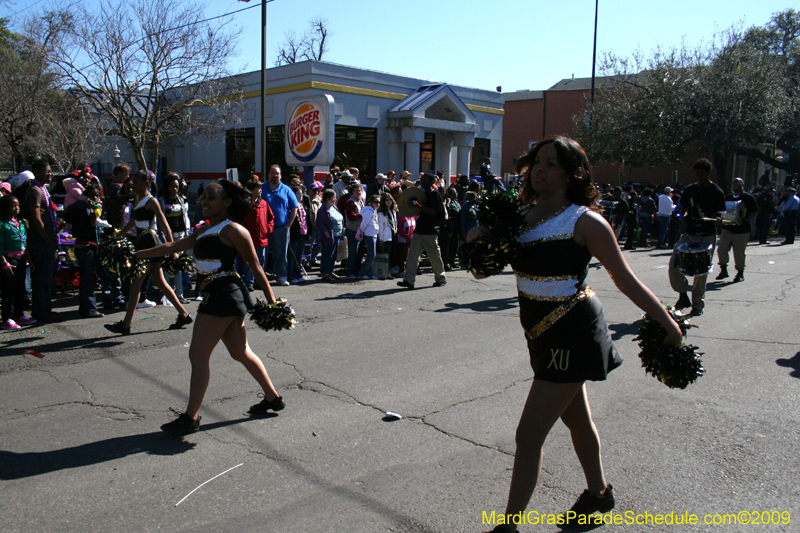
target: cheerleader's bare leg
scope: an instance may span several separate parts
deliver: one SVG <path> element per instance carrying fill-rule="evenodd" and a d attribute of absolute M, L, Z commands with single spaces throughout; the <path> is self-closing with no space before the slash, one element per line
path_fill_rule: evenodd
<path fill-rule="evenodd" d="M 264 392 L 264 398 L 267 400 L 273 400 L 279 396 L 273 385 L 269 376 L 260 358 L 251 350 L 247 341 L 246 332 L 244 324 L 244 316 L 239 316 L 228 327 L 223 334 L 222 339 L 230 354 L 233 359 L 243 364 L 248 371 L 261 386 Z"/>
<path fill-rule="evenodd" d="M 534 379 L 516 433 L 516 451 L 511 484 L 506 511 L 506 515 L 524 512 L 531 498 L 541 472 L 543 455 L 542 447 L 551 429 L 582 389 L 583 383 L 557 383 Z"/>
<path fill-rule="evenodd" d="M 189 400 L 186 411 L 186 415 L 193 419 L 197 419 L 198 414 L 208 387 L 210 376 L 210 367 L 209 363 L 211 354 L 230 324 L 241 317 L 217 317 L 198 312 L 189 351 L 189 356 L 192 369 L 191 374 Z"/>
<path fill-rule="evenodd" d="M 149 272 L 155 284 L 162 294 L 164 294 L 178 311 L 180 316 L 184 318 L 189 315 L 188 311 L 181 304 L 172 288 L 166 281 L 164 277 L 160 262 L 149 267 Z"/>
<path fill-rule="evenodd" d="M 126 328 L 130 328 L 135 311 L 138 304 L 142 285 L 146 277 L 147 274 L 140 276 L 130 283 L 129 294 L 126 310 L 125 318 L 123 320 L 123 326 Z"/>
<path fill-rule="evenodd" d="M 604 473 L 601 455 L 601 444 L 598 432 L 592 418 L 585 383 L 579 392 L 560 417 L 570 431 L 574 448 L 584 471 L 589 491 L 594 495 L 598 495 L 605 491 L 607 484 Z"/>

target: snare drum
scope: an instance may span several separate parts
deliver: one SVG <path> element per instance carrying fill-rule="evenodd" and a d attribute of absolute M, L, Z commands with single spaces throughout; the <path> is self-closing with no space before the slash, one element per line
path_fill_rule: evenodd
<path fill-rule="evenodd" d="M 713 249 L 713 245 L 705 242 L 684 242 L 677 247 L 678 270 L 685 275 L 690 276 L 707 275 L 712 270 Z"/>

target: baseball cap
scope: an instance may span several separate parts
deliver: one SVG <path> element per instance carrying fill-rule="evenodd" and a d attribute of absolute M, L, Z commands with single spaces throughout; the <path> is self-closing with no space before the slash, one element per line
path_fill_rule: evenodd
<path fill-rule="evenodd" d="M 20 173 L 17 181 L 19 186 L 23 184 L 30 179 L 34 179 L 34 176 L 32 172 L 28 170 L 25 170 Z"/>
<path fill-rule="evenodd" d="M 669 194 L 668 193 L 672 192 L 672 188 L 670 187 L 666 187 L 663 189 L 663 193 L 665 194 Z"/>

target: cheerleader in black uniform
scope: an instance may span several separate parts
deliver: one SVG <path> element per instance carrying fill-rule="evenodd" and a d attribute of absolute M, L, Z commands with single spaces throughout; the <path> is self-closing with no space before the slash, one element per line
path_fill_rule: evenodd
<path fill-rule="evenodd" d="M 244 316 L 252 306 L 248 291 L 235 270 L 235 260 L 238 253 L 252 271 L 270 303 L 275 301 L 274 295 L 259 262 L 248 230 L 236 222 L 244 219 L 252 206 L 250 193 L 232 182 L 220 179 L 206 187 L 202 198 L 203 217 L 211 222 L 182 240 L 135 252 L 139 259 L 151 258 L 193 249 L 198 273 L 197 286 L 203 294 L 203 302 L 199 305 L 189 353 L 192 369 L 188 407 L 176 420 L 162 426 L 162 430 L 180 434 L 187 434 L 199 431 L 199 412 L 209 381 L 210 374 L 209 359 L 214 348 L 221 339 L 232 357 L 241 363 L 263 388 L 264 400 L 249 409 L 252 415 L 264 415 L 270 410 L 279 411 L 285 407 L 282 397 L 278 395 L 260 359 L 252 351 L 247 343 Z"/>
<path fill-rule="evenodd" d="M 531 206 L 526 216 L 528 230 L 519 238 L 523 249 L 512 262 L 518 287 L 521 321 L 527 338 L 534 378 L 516 433 L 516 451 L 506 517 L 524 513 L 541 473 L 544 441 L 559 417 L 570 430 L 573 444 L 589 485 L 566 516 L 576 521 L 597 511 L 607 512 L 615 506 L 612 487 L 607 483 L 602 466 L 600 438 L 592 418 L 585 385 L 586 380 L 604 380 L 609 372 L 621 364 L 621 358 L 611 340 L 599 301 L 585 282 L 591 257 L 597 258 L 604 266 L 619 289 L 634 303 L 665 327 L 668 333 L 665 343 L 676 344 L 682 339 L 680 329 L 649 289 L 641 283 L 626 263 L 610 226 L 595 209 L 596 192 L 586 154 L 579 144 L 567 137 L 555 137 L 539 142 L 518 162 L 517 172 L 524 175 L 523 200 Z M 494 532 L 514 532 L 517 527 L 512 523 L 497 526 Z M 467 240 L 473 240 L 486 232 L 484 227 L 472 229 Z"/>
<path fill-rule="evenodd" d="M 156 233 L 157 221 L 164 228 L 164 232 L 168 241 L 172 242 L 172 235 L 167 221 L 158 202 L 149 192 L 151 179 L 147 172 L 139 171 L 133 176 L 132 183 L 135 195 L 131 219 L 121 231 L 121 235 L 126 235 L 135 225 L 137 232 L 134 243 L 137 250 L 152 248 L 161 244 L 161 240 Z M 176 322 L 169 329 L 179 329 L 193 321 L 187 310 L 183 307 L 172 289 L 165 280 L 161 267 L 161 258 L 157 257 L 150 261 L 147 272 L 151 277 L 158 288 L 169 300 L 179 312 Z M 104 326 L 111 331 L 125 335 L 129 335 L 131 331 L 131 324 L 139 299 L 141 289 L 146 273 L 133 281 L 130 286 L 130 290 L 124 321 Z"/>

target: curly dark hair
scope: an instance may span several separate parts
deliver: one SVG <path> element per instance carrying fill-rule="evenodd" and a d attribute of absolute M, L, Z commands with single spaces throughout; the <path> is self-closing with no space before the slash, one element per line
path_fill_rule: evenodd
<path fill-rule="evenodd" d="M 231 204 L 228 210 L 228 216 L 232 221 L 240 222 L 244 220 L 250 212 L 252 208 L 252 196 L 250 192 L 237 183 L 224 179 L 220 179 L 213 182 L 221 186 L 225 198 L 231 199 Z"/>
<path fill-rule="evenodd" d="M 9 194 L 4 196 L 0 197 L 0 219 L 7 220 L 11 219 L 11 209 L 14 201 L 17 200 L 18 201 L 17 197 L 11 194 Z"/>
<path fill-rule="evenodd" d="M 540 149 L 547 144 L 553 143 L 559 164 L 570 177 L 567 193 L 568 199 L 574 204 L 597 209 L 596 202 L 598 194 L 592 179 L 590 163 L 585 152 L 578 142 L 566 136 L 553 136 L 548 137 L 534 145 L 531 150 L 517 160 L 516 170 L 517 174 L 524 174 L 524 182 L 521 195 L 523 200 L 526 204 L 533 204 L 538 198 L 538 194 L 533 187 L 530 178 L 530 171 Z"/>

